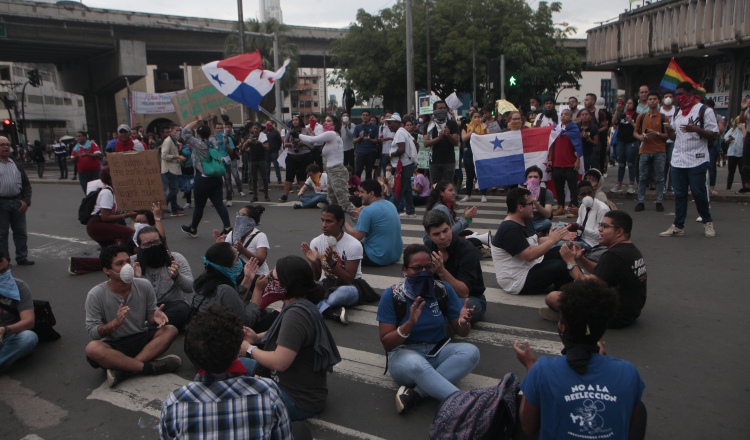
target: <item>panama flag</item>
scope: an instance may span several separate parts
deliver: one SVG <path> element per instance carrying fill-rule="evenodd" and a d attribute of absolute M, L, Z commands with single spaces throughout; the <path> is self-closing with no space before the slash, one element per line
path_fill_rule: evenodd
<path fill-rule="evenodd" d="M 236 56 L 219 61 L 215 61 L 201 67 L 209 81 L 222 93 L 235 101 L 251 108 L 256 112 L 260 111 L 259 104 L 267 93 L 271 91 L 275 82 L 284 75 L 286 66 L 290 63 L 288 58 L 277 72 L 263 70 L 260 53 L 256 50 L 255 52 Z"/>
<path fill-rule="evenodd" d="M 575 124 L 570 124 L 565 130 L 558 126 L 552 127 L 532 128 L 485 135 L 472 134 L 471 143 L 479 189 L 483 189 L 521 184 L 525 182 L 525 170 L 532 165 L 538 166 L 543 172 L 542 181 L 549 180 L 550 176 L 546 175 L 547 160 L 549 148 L 561 133 L 567 133 L 574 145 L 577 153 L 582 157 L 582 147 L 580 137 L 580 132 Z M 579 174 L 583 174 L 583 161 L 581 160 Z"/>

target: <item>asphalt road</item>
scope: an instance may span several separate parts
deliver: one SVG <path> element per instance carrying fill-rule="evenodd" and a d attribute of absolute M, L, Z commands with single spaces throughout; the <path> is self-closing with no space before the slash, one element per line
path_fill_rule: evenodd
<path fill-rule="evenodd" d="M 670 204 L 665 214 L 656 213 L 650 204 L 644 213 L 632 213 L 635 201 L 617 200 L 618 205 L 635 215 L 633 239 L 644 255 L 649 275 L 649 297 L 643 314 L 634 327 L 605 334 L 609 354 L 633 362 L 646 384 L 643 400 L 649 410 L 648 438 L 718 439 L 746 439 L 750 430 L 750 393 L 748 331 L 749 301 L 743 287 L 748 279 L 749 208 L 746 203 L 713 203 L 717 237 L 712 239 L 703 238 L 701 225 L 689 221 L 683 238 L 660 238 L 657 234 L 671 224 Z M 102 386 L 105 373 L 86 364 L 83 349 L 88 340 L 84 327 L 84 300 L 89 289 L 107 278 L 102 274 L 72 276 L 67 273 L 67 258 L 72 255 L 98 255 L 97 247 L 75 219 L 81 195 L 78 185 L 35 185 L 33 204 L 28 214 L 29 246 L 35 267 L 13 267 L 13 275 L 30 283 L 34 298 L 50 300 L 58 320 L 56 329 L 64 336 L 59 341 L 40 344 L 34 354 L 0 376 L 0 439 L 106 438 L 110 439 L 157 438 L 158 412 L 166 394 L 194 377 L 196 370 L 183 353 L 181 336 L 168 352 L 183 356 L 184 366 L 174 375 L 126 380 L 114 391 Z M 439 404 L 428 399 L 403 417 L 395 413 L 395 386 L 388 375 L 382 375 L 384 359 L 374 318 L 376 303 L 351 310 L 352 323 L 347 326 L 328 323 L 345 359 L 329 379 L 328 408 L 310 423 L 316 439 L 358 438 L 413 439 L 427 437 L 428 427 Z M 485 260 L 485 284 L 493 289 L 484 322 L 468 338 L 480 348 L 482 358 L 476 370 L 459 387 L 490 386 L 509 372 L 524 373 L 509 345 L 517 338 L 529 340 L 538 355 L 553 355 L 561 348 L 554 323 L 543 321 L 536 313 L 544 298 L 511 296 L 499 291 L 489 260 Z M 286 254 L 300 253 L 299 245 L 320 234 L 319 210 L 292 210 L 289 204 L 269 204 L 260 227 L 268 235 L 271 245 L 269 265 Z M 199 258 L 211 243 L 211 229 L 221 227 L 214 209 L 208 207 L 197 238 L 190 238 L 178 230 L 185 219 L 165 219 L 170 248 L 187 256 L 196 277 L 200 272 Z M 495 230 L 505 211 L 502 198 L 492 197 L 489 205 L 477 204 L 480 210 L 472 229 Z M 376 289 L 393 284 L 403 275 L 396 264 L 388 268 L 365 269 L 365 276 Z M 417 242 L 422 235 L 417 218 L 403 221 L 405 242 Z M 692 205 L 688 214 L 691 221 L 697 215 Z M 231 216 L 242 204 L 236 200 Z M 278 199 L 278 191 L 271 191 L 272 199 Z"/>

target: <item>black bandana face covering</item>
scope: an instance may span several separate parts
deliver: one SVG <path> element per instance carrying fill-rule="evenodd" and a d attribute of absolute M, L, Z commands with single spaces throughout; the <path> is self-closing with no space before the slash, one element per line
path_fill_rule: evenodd
<path fill-rule="evenodd" d="M 171 263 L 171 258 L 164 244 L 160 242 L 160 244 L 143 249 L 139 249 L 137 256 L 137 261 L 150 268 L 156 269 L 162 267 L 169 266 Z"/>
<path fill-rule="evenodd" d="M 415 301 L 418 296 L 425 298 L 432 298 L 435 296 L 434 289 L 434 275 L 432 272 L 424 270 L 410 277 L 407 277 L 405 281 L 405 294 L 411 299 Z"/>

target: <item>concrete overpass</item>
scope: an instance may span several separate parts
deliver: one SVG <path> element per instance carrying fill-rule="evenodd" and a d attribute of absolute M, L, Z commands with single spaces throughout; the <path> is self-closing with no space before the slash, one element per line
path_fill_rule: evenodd
<path fill-rule="evenodd" d="M 98 139 L 116 124 L 114 93 L 126 87 L 126 80 L 132 83 L 146 75 L 147 65 L 157 65 L 159 69 L 176 70 L 184 63 L 195 66 L 222 58 L 226 38 L 236 27 L 235 21 L 153 14 L 90 8 L 76 1 L 62 1 L 47 3 L 19 0 L 0 0 L 0 25 L 4 26 L 7 37 L 0 39 L 0 60 L 19 62 L 38 62 L 53 63 L 57 66 L 63 89 L 85 96 L 88 125 L 94 138 Z M 289 26 L 288 39 L 299 48 L 301 67 L 323 67 L 324 57 L 327 66 L 334 67 L 329 55 L 332 42 L 346 35 L 348 30 L 299 26 Z"/>

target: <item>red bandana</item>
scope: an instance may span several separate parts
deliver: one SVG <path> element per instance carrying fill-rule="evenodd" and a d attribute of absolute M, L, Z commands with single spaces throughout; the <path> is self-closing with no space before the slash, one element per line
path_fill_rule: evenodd
<path fill-rule="evenodd" d="M 677 95 L 677 99 L 683 116 L 688 116 L 692 108 L 696 101 L 696 95 L 690 94 L 692 95 L 681 94 L 683 95 Z"/>
<path fill-rule="evenodd" d="M 248 372 L 242 363 L 239 359 L 235 359 L 235 360 L 226 371 L 217 374 L 238 374 L 247 375 Z M 197 375 L 203 375 L 210 374 L 206 370 L 200 369 Z"/>

